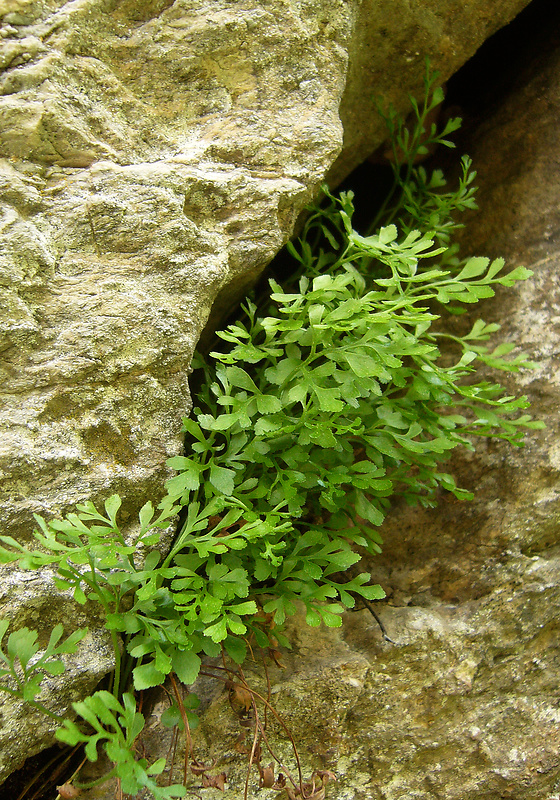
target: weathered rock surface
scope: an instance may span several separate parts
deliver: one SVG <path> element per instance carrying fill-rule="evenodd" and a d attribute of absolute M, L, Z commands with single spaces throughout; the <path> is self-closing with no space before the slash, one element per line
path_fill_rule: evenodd
<path fill-rule="evenodd" d="M 336 183 L 370 155 L 385 137 L 372 98 L 380 98 L 383 105 L 391 103 L 398 109 L 408 111 L 409 105 L 403 86 L 422 97 L 423 61 L 428 56 L 432 65 L 439 70 L 443 82 L 474 54 L 483 42 L 529 4 L 507 0 L 471 0 L 467 3 L 456 0 L 435 0 L 403 3 L 392 0 L 370 0 L 359 4 L 357 19 L 349 46 L 348 74 L 340 108 L 340 115 L 344 130 L 343 149 L 330 173 L 330 180 Z"/>
<path fill-rule="evenodd" d="M 186 381 L 192 352 L 216 298 L 226 306 L 239 296 L 286 240 L 303 205 L 333 165 L 343 146 L 341 118 L 347 130 L 347 145 L 333 173 L 342 175 L 379 143 L 383 135 L 370 116 L 369 95 L 380 93 L 400 106 L 408 91 L 417 87 L 426 53 L 446 77 L 471 55 L 484 38 L 515 15 L 528 0 L 496 0 L 489 12 L 487 2 L 374 3 L 200 2 L 192 0 L 132 2 L 0 0 L 0 182 L 2 197 L 0 270 L 1 300 L 0 514 L 4 533 L 28 538 L 34 511 L 51 516 L 87 499 L 100 501 L 116 490 L 124 496 L 123 519 L 131 519 L 148 497 L 157 500 L 168 472 L 164 461 L 181 450 L 180 419 L 190 408 Z M 22 735 L 22 722 L 5 703 L 2 735 L 13 747 L 0 746 L 0 779 L 43 742 L 39 730 Z M 51 590 L 35 582 L 38 605 Z M 93 682 L 103 668 L 97 662 L 87 680 Z M 81 669 L 93 659 L 91 648 L 85 650 Z"/>
<path fill-rule="evenodd" d="M 393 644 L 385 641 L 368 610 L 348 614 L 341 631 L 309 630 L 296 620 L 291 629 L 296 651 L 284 655 L 286 670 L 270 669 L 273 704 L 293 730 L 308 778 L 314 769 L 335 771 L 339 780 L 328 785 L 327 797 L 333 800 L 558 800 L 560 796 L 560 712 L 558 707 L 560 566 L 560 241 L 558 181 L 560 104 L 560 52 L 536 41 L 538 55 L 489 118 L 464 141 L 480 174 L 479 213 L 472 215 L 464 235 L 465 247 L 494 257 L 506 253 L 511 264 L 524 263 L 536 271 L 533 279 L 501 294 L 476 312 L 503 325 L 499 336 L 517 341 L 538 363 L 537 369 L 506 378 L 513 391 L 528 393 L 535 417 L 546 420 L 547 430 L 528 435 L 525 449 L 481 441 L 474 454 L 455 456 L 451 465 L 462 484 L 475 492 L 474 502 L 464 504 L 443 496 L 439 508 L 426 511 L 397 507 L 384 524 L 384 553 L 370 565 L 375 579 L 387 589 L 388 599 L 376 606 Z M 227 800 L 243 796 L 244 766 L 235 746 L 240 726 L 219 686 L 196 738 L 196 756 L 228 773 Z M 271 725 L 271 739 L 286 764 L 296 773 L 288 741 Z M 267 688 L 261 671 L 246 669 L 248 680 L 261 692 Z M 274 796 L 258 786 L 258 774 L 254 768 L 249 798 Z M 218 796 L 217 790 L 196 789 L 205 798 Z M 263 765 L 273 760 L 264 753 Z"/>
<path fill-rule="evenodd" d="M 15 630 L 25 627 L 39 631 L 38 645 L 45 647 L 48 642 L 50 631 L 58 624 L 62 624 L 67 633 L 80 628 L 90 627 L 90 631 L 82 642 L 78 654 L 63 656 L 66 668 L 64 681 L 48 676 L 43 681 L 43 690 L 37 699 L 56 714 L 65 715 L 73 703 L 95 690 L 96 685 L 113 666 L 113 652 L 110 634 L 100 624 L 96 609 L 87 605 L 79 608 L 70 596 L 62 596 L 45 576 L 30 572 L 16 569 L 1 572 L 0 601 L 4 618 L 10 619 Z M 27 703 L 15 701 L 8 694 L 0 693 L 0 751 L 5 775 L 19 765 L 23 756 L 37 752 L 40 741 L 51 743 L 58 724 L 41 712 L 34 709 Z"/>

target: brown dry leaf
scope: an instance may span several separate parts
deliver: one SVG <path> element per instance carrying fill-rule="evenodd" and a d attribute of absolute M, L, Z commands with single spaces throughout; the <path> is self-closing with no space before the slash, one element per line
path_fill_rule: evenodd
<path fill-rule="evenodd" d="M 321 786 L 310 794 L 305 793 L 305 800 L 325 800 L 326 794 L 326 786 Z"/>
<path fill-rule="evenodd" d="M 251 692 L 239 684 L 228 681 L 226 685 L 229 690 L 229 701 L 233 711 L 239 715 L 243 715 L 249 712 L 252 707 L 252 696 Z"/>
<path fill-rule="evenodd" d="M 310 784 L 304 784 L 304 793 L 303 797 L 307 800 L 325 800 L 326 792 L 326 784 L 321 783 L 320 787 L 316 787 L 315 780 Z"/>
<path fill-rule="evenodd" d="M 260 763 L 262 756 L 262 749 L 259 741 L 257 741 L 256 746 L 253 753 L 253 762 L 258 763 L 260 767 Z"/>
<path fill-rule="evenodd" d="M 213 776 L 202 775 L 202 784 L 204 788 L 216 788 L 222 791 L 224 791 L 227 778 L 226 774 L 223 772 Z"/>
<path fill-rule="evenodd" d="M 234 746 L 234 750 L 238 753 L 244 755 L 250 755 L 251 749 L 247 742 L 247 733 L 242 730 L 239 734 L 236 741 Z"/>
<path fill-rule="evenodd" d="M 56 787 L 59 795 L 62 800 L 71 800 L 77 797 L 81 794 L 81 790 L 75 787 L 71 783 L 67 783 Z"/>
<path fill-rule="evenodd" d="M 305 782 L 301 788 L 297 788 L 285 787 L 289 800 L 325 800 L 326 792 L 326 787 L 329 780 L 336 780 L 336 776 L 333 772 L 326 770 L 318 770 L 313 773 L 311 782 Z"/>
<path fill-rule="evenodd" d="M 324 786 L 322 786 L 317 789 L 310 792 L 312 793 L 305 792 L 303 796 L 305 800 L 325 800 L 326 794 L 326 790 Z"/>
<path fill-rule="evenodd" d="M 275 783 L 273 787 L 271 787 L 277 790 L 281 790 L 286 788 L 286 778 L 284 774 L 280 772 Z"/>
<path fill-rule="evenodd" d="M 268 765 L 269 766 L 262 768 L 259 763 L 259 771 L 260 775 L 259 788 L 270 788 L 274 786 L 275 782 L 274 767 L 273 762 Z"/>
<path fill-rule="evenodd" d="M 331 779 L 336 781 L 336 777 L 333 772 L 326 770 L 317 770 L 313 772 L 311 785 L 309 784 L 304 785 L 304 796 L 305 800 L 325 800 L 327 783 Z M 320 782 L 321 785 L 317 786 L 317 778 Z"/>
<path fill-rule="evenodd" d="M 280 661 L 282 655 L 278 649 L 269 648 L 268 651 L 269 657 L 273 660 L 277 667 L 284 669 L 285 665 Z"/>

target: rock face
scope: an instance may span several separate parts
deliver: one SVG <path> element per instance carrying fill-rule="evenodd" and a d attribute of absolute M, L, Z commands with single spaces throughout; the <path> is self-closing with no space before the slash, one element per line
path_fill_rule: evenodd
<path fill-rule="evenodd" d="M 349 61 L 345 87 L 340 108 L 340 115 L 344 129 L 343 148 L 328 177 L 335 184 L 370 155 L 384 137 L 372 98 L 380 98 L 383 105 L 391 103 L 400 111 L 408 111 L 410 105 L 403 87 L 422 97 L 423 61 L 428 56 L 432 65 L 440 71 L 442 80 L 446 80 L 475 53 L 482 43 L 529 4 L 507 0 L 471 0 L 467 3 L 456 0 L 438 0 L 403 2 L 391 0 L 367 0 L 359 5 L 352 38 L 349 44 Z"/>
<path fill-rule="evenodd" d="M 438 0 L 420 3 L 336 2 L 196 2 L 75 0 L 71 3 L 0 0 L 0 181 L 2 196 L 0 272 L 2 333 L 0 432 L 0 511 L 3 533 L 28 539 L 34 511 L 51 516 L 87 499 L 98 502 L 117 490 L 124 496 L 123 519 L 131 519 L 147 498 L 158 499 L 169 473 L 164 461 L 181 450 L 180 419 L 189 409 L 187 375 L 193 350 L 215 301 L 228 308 L 289 237 L 299 212 L 328 171 L 342 176 L 382 140 L 381 130 L 362 109 L 373 92 L 402 105 L 407 92 L 417 87 L 425 54 L 447 76 L 472 54 L 483 39 L 514 16 L 528 0 L 497 0 L 489 14 L 486 0 L 465 4 Z M 15 737 L 23 722 L 5 702 L 0 737 L 0 780 L 45 739 L 37 731 Z M 21 609 L 21 624 L 30 624 L 24 611 L 49 595 L 48 583 L 35 582 Z M 88 676 L 91 684 L 106 666 L 107 652 Z M 1 739 L 23 742 L 21 749 L 7 749 Z M 93 657 L 86 647 L 79 673 Z"/>
<path fill-rule="evenodd" d="M 443 51 L 435 60 L 449 74 L 492 32 L 523 6 L 524 2 L 499 2 L 491 20 L 476 5 L 458 18 L 439 7 L 407 8 L 401 36 L 408 31 L 407 50 L 391 33 L 397 15 L 376 4 L 305 5 L 299 13 L 283 2 L 230 7 L 230 3 L 123 3 L 112 5 L 87 0 L 70 4 L 3 3 L 0 135 L 3 252 L 1 257 L 2 307 L 2 513 L 5 529 L 25 536 L 31 510 L 53 513 L 88 497 L 95 500 L 117 490 L 124 493 L 129 511 L 159 494 L 166 474 L 165 458 L 180 451 L 179 419 L 189 408 L 186 377 L 192 352 L 220 289 L 231 302 L 254 279 L 291 233 L 295 217 L 341 151 L 342 131 L 338 110 L 341 102 L 350 142 L 335 170 L 347 171 L 379 142 L 381 127 L 366 97 L 391 85 L 389 99 L 401 102 L 418 80 L 423 55 Z M 388 39 L 381 56 L 371 54 L 376 35 Z M 404 76 L 397 81 L 401 62 L 410 62 Z M 368 75 L 357 84 L 356 74 Z"/>

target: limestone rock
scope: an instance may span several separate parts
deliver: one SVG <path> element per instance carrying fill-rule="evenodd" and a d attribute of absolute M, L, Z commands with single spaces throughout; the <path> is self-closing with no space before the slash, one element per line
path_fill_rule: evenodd
<path fill-rule="evenodd" d="M 467 6 L 432 0 L 428 3 L 320 2 L 202 2 L 198 0 L 59 1 L 0 0 L 0 74 L 1 300 L 0 514 L 4 533 L 28 540 L 34 511 L 51 517 L 89 498 L 97 503 L 116 491 L 124 496 L 123 519 L 132 527 L 137 509 L 149 498 L 157 501 L 169 471 L 165 459 L 181 451 L 180 418 L 190 410 L 187 380 L 191 355 L 214 303 L 230 307 L 286 241 L 301 210 L 333 165 L 343 146 L 341 115 L 348 132 L 348 146 L 334 173 L 345 173 L 384 136 L 354 104 L 369 104 L 370 88 L 401 106 L 408 91 L 416 88 L 426 53 L 446 76 L 464 61 L 489 33 L 515 15 L 528 0 L 496 0 L 491 15 L 482 0 Z M 0 779 L 43 741 L 26 734 L 20 750 L 0 753 Z M 51 590 L 36 583 L 37 602 Z M 83 653 L 84 665 L 93 657 L 91 647 Z M 396 20 L 407 22 L 402 31 L 393 27 Z M 101 668 L 98 663 L 89 677 L 92 682 Z"/>
<path fill-rule="evenodd" d="M 50 516 L 89 498 L 98 502 L 117 490 L 125 499 L 122 519 L 131 521 L 147 499 L 159 500 L 169 473 L 165 459 L 181 452 L 181 419 L 190 409 L 187 380 L 191 355 L 219 290 L 226 285 L 233 300 L 282 246 L 302 205 L 340 150 L 341 126 L 336 109 L 343 86 L 347 18 L 340 14 L 324 36 L 313 19 L 301 18 L 286 5 L 273 14 L 256 4 L 243 10 L 224 4 L 108 4 L 88 0 L 68 5 L 25 3 L 3 8 L 0 116 L 0 180 L 3 198 L 0 266 L 2 334 L 2 387 L 0 465 L 3 533 L 29 539 L 33 511 Z M 17 759 L 5 749 L 0 756 L 0 779 L 33 751 L 29 737 L 22 737 Z M 13 729 L 5 711 L 4 727 L 8 736 Z M 49 590 L 35 583 L 38 600 Z M 87 688 L 100 676 L 94 668 Z"/>

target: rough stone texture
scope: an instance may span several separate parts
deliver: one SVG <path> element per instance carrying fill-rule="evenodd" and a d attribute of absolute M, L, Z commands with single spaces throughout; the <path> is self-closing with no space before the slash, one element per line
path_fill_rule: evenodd
<path fill-rule="evenodd" d="M 187 379 L 191 355 L 219 289 L 228 285 L 231 301 L 262 269 L 285 241 L 297 213 L 340 149 L 342 128 L 337 113 L 346 67 L 344 44 L 351 32 L 352 14 L 338 11 L 325 32 L 315 17 L 285 4 L 175 3 L 114 3 L 82 0 L 69 3 L 2 3 L 2 52 L 4 71 L 0 79 L 0 181 L 3 197 L 0 266 L 2 332 L 0 498 L 3 533 L 28 537 L 34 511 L 50 516 L 88 498 L 98 501 L 116 490 L 124 496 L 123 517 L 130 516 L 148 499 L 159 499 L 169 473 L 165 460 L 181 451 L 180 420 L 189 410 Z M 29 737 L 19 736 L 21 718 L 9 715 L 6 702 L 3 722 L 5 737 L 21 744 L 18 760 L 31 752 Z M 18 765 L 12 749 L 0 751 L 0 777 Z"/>
<path fill-rule="evenodd" d="M 95 689 L 96 685 L 114 665 L 110 633 L 100 626 L 96 610 L 88 605 L 77 607 L 70 595 L 62 595 L 47 578 L 28 571 L 1 569 L 0 574 L 0 601 L 4 616 L 12 621 L 14 629 L 26 627 L 40 631 L 38 643 L 43 646 L 47 644 L 50 631 L 56 624 L 63 624 L 66 635 L 78 628 L 90 627 L 90 631 L 82 642 L 78 654 L 64 656 L 66 670 L 64 682 L 47 676 L 43 682 L 43 690 L 38 699 L 54 712 L 63 715 L 70 711 L 72 702 L 81 699 Z M 19 765 L 23 755 L 37 752 L 39 742 L 52 742 L 57 723 L 24 702 L 15 702 L 8 694 L 0 693 L 0 752 L 3 777 Z"/>
<path fill-rule="evenodd" d="M 539 362 L 538 368 L 506 379 L 513 391 L 529 394 L 535 416 L 546 420 L 547 430 L 528 435 L 526 448 L 514 450 L 506 444 L 479 442 L 475 453 L 454 457 L 451 465 L 463 485 L 476 491 L 473 503 L 460 503 L 444 495 L 438 508 L 424 511 L 397 506 L 384 525 L 384 553 L 371 564 L 373 577 L 387 589 L 388 599 L 376 606 L 393 644 L 385 642 L 368 610 L 347 614 L 342 631 L 308 630 L 297 619 L 293 625 L 294 652 L 285 654 L 286 671 L 271 668 L 272 702 L 290 725 L 301 752 L 306 778 L 313 769 L 332 769 L 339 779 L 328 786 L 328 800 L 560 800 L 560 710 L 558 706 L 560 566 L 560 231 L 559 206 L 560 50 L 535 41 L 537 54 L 487 120 L 468 135 L 462 145 L 471 152 L 480 177 L 479 213 L 472 215 L 464 235 L 465 247 L 494 256 L 506 253 L 511 264 L 524 263 L 536 271 L 533 280 L 506 291 L 474 312 L 504 325 L 500 337 L 513 338 Z M 223 800 L 241 798 L 245 769 L 234 747 L 240 725 L 228 707 L 227 697 L 218 687 L 196 738 L 197 756 L 228 773 L 230 783 Z M 286 739 L 271 733 L 278 753 L 295 770 Z M 258 789 L 258 776 L 254 770 L 249 798 L 272 798 L 273 793 Z M 260 692 L 265 685 L 262 673 L 249 667 L 245 674 Z M 218 797 L 217 790 L 196 790 L 204 799 Z"/>
<path fill-rule="evenodd" d="M 368 0 L 360 4 L 357 21 L 349 47 L 349 63 L 346 84 L 340 108 L 340 115 L 344 129 L 343 149 L 328 178 L 336 183 L 374 151 L 385 135 L 371 98 L 379 98 L 384 106 L 390 102 L 400 111 L 408 111 L 409 103 L 402 87 L 421 98 L 423 90 L 424 61 L 427 56 L 433 67 L 438 69 L 443 82 L 474 54 L 483 42 L 529 4 L 523 0 L 512 2 L 508 0 L 442 0 L 399 2 L 392 0 Z"/>
<path fill-rule="evenodd" d="M 190 409 L 186 380 L 192 352 L 215 300 L 227 308 L 285 242 L 302 207 L 333 164 L 342 147 L 342 118 L 349 136 L 345 154 L 332 174 L 343 174 L 381 141 L 380 127 L 371 126 L 368 95 L 381 93 L 399 105 L 417 82 L 426 53 L 447 76 L 494 30 L 514 16 L 528 0 L 459 3 L 437 0 L 426 2 L 237 2 L 75 0 L 71 2 L 0 0 L 0 184 L 2 194 L 0 272 L 1 298 L 0 514 L 4 533 L 28 538 L 34 511 L 51 516 L 89 498 L 97 502 L 116 490 L 124 495 L 123 520 L 131 519 L 146 499 L 161 497 L 166 458 L 181 451 L 180 418 Z M 21 720 L 13 718 L 4 706 L 5 737 L 24 742 L 21 750 L 0 753 L 0 777 L 40 743 L 37 735 L 21 735 Z M 51 592 L 36 583 L 37 596 Z M 84 650 L 84 665 L 93 657 Z"/>

